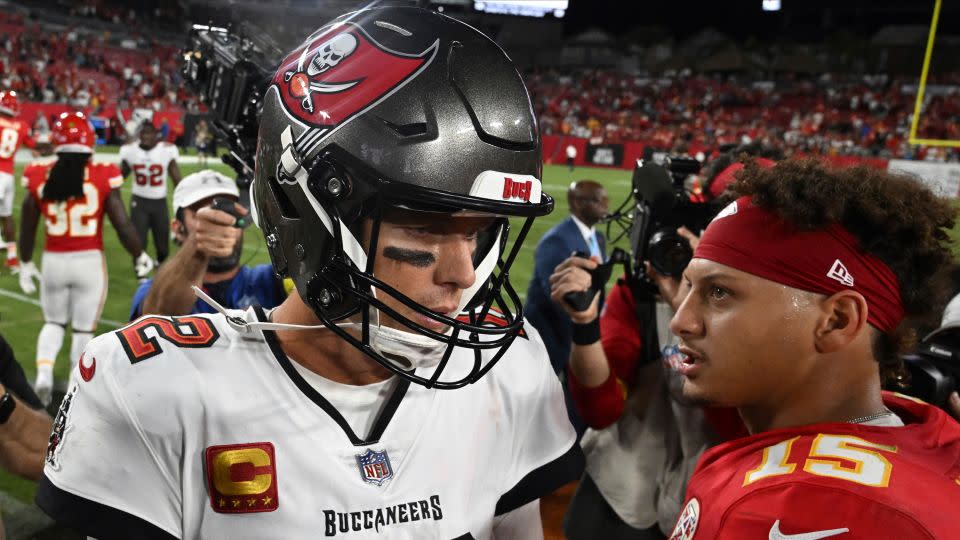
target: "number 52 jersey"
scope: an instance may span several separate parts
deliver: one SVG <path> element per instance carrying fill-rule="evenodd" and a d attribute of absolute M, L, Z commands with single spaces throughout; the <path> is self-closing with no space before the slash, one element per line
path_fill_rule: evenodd
<path fill-rule="evenodd" d="M 57 521 L 97 538 L 229 538 L 233 539 L 362 538 L 490 538 L 495 517 L 519 508 L 577 477 L 583 459 L 567 416 L 560 387 L 538 336 L 528 328 L 528 337 L 519 337 L 498 364 L 478 382 L 456 390 L 435 390 L 397 380 L 391 395 L 371 405 L 381 412 L 368 433 L 355 434 L 338 410 L 306 380 L 302 371 L 282 351 L 272 332 L 237 333 L 220 314 L 168 318 L 144 317 L 124 329 L 93 339 L 73 372 L 68 393 L 55 420 L 37 503 Z M 456 350 L 447 367 L 473 361 L 472 352 Z M 252 320 L 257 314 L 252 310 L 230 313 Z"/>
<path fill-rule="evenodd" d="M 704 453 L 689 484 L 686 502 L 670 540 L 727 540 L 740 539 L 807 540 L 945 539 L 960 538 L 960 523 L 956 502 L 960 496 L 960 426 L 942 410 L 903 396 L 884 393 L 884 404 L 904 421 L 903 427 L 886 427 L 844 423 L 821 424 L 776 430 L 724 443 Z"/>

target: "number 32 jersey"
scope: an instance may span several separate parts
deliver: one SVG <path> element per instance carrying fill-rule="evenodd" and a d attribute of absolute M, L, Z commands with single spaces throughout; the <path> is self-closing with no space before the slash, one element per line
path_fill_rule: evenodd
<path fill-rule="evenodd" d="M 272 332 L 237 333 L 220 314 L 168 318 L 144 317 L 124 329 L 92 340 L 73 373 L 69 392 L 54 423 L 37 503 L 56 520 L 96 538 L 367 539 L 374 538 L 447 539 L 490 538 L 496 517 L 525 505 L 576 478 L 583 458 L 566 414 L 561 389 L 538 335 L 518 338 L 498 364 L 478 382 L 456 390 L 437 390 L 397 381 L 392 396 L 371 405 L 381 411 L 369 433 L 354 434 L 339 412 L 302 375 L 283 352 Z M 447 367 L 473 362 L 472 352 L 456 350 Z M 251 320 L 258 315 L 252 310 L 230 313 Z"/>
<path fill-rule="evenodd" d="M 23 185 L 34 200 L 45 221 L 45 230 L 46 238 L 45 251 L 58 252 L 93 250 L 103 250 L 102 227 L 106 202 L 112 190 L 121 186 L 123 181 L 120 171 L 115 164 L 91 161 L 87 163 L 83 188 L 83 196 L 65 201 L 56 202 L 44 200 L 42 196 L 43 189 L 52 168 L 56 162 L 56 158 L 41 158 L 28 165 L 24 170 L 22 178 Z"/>
<path fill-rule="evenodd" d="M 901 428 L 842 423 L 821 424 L 772 431 L 724 443 L 708 451 L 702 457 L 688 487 L 687 500 L 670 540 L 801 539 L 874 540 L 878 539 L 917 540 L 960 538 L 960 525 L 955 504 L 960 495 L 960 426 L 942 410 L 903 396 L 885 393 L 883 402 L 905 422 Z"/>

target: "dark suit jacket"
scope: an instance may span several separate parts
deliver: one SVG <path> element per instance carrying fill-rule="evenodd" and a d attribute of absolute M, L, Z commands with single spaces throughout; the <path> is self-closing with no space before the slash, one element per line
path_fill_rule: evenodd
<path fill-rule="evenodd" d="M 524 310 L 525 317 L 539 332 L 544 341 L 555 371 L 559 373 L 564 370 L 569 360 L 571 345 L 571 321 L 562 308 L 551 301 L 549 278 L 555 268 L 575 251 L 589 253 L 589 248 L 572 217 L 568 217 L 548 231 L 537 244 L 534 259 L 535 269 L 528 288 Z M 605 237 L 597 230 L 596 235 L 601 252 L 606 256 Z"/>

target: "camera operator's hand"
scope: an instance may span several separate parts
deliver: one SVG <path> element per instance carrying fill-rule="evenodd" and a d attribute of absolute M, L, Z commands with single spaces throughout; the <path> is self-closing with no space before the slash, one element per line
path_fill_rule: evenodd
<path fill-rule="evenodd" d="M 675 312 L 684 299 L 680 295 L 680 281 L 670 276 L 661 274 L 654 269 L 649 262 L 645 262 L 645 267 L 646 275 L 655 283 L 659 290 L 661 296 Z M 695 250 L 699 242 L 699 237 L 685 227 L 680 227 L 676 232 L 690 243 L 691 249 Z"/>
<path fill-rule="evenodd" d="M 950 415 L 956 420 L 960 423 L 960 395 L 955 391 L 949 395 L 947 402 L 947 410 Z"/>
<path fill-rule="evenodd" d="M 571 256 L 557 266 L 549 279 L 551 286 L 551 299 L 563 308 L 575 324 L 587 324 L 598 317 L 599 292 L 595 295 L 589 307 L 583 311 L 578 311 L 563 299 L 566 294 L 587 291 L 592 286 L 592 278 L 590 271 L 596 269 L 599 263 L 596 259 Z"/>
<path fill-rule="evenodd" d="M 233 253 L 237 243 L 242 241 L 243 229 L 235 227 L 237 218 L 226 212 L 208 207 L 203 207 L 196 212 L 196 219 L 195 228 L 190 236 L 196 244 L 197 251 L 209 257 L 228 257 Z M 242 215 L 248 215 L 248 210 L 238 203 L 235 208 Z"/>

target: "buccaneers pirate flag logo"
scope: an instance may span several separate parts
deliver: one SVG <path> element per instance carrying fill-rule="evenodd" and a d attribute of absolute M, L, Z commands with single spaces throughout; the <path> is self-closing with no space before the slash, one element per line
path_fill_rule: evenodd
<path fill-rule="evenodd" d="M 437 41 L 418 54 L 403 53 L 386 48 L 369 37 L 360 26 L 348 22 L 321 29 L 308 39 L 302 49 L 298 49 L 285 58 L 271 83 L 278 89 L 285 108 L 292 116 L 312 127 L 330 127 L 339 125 L 378 101 L 413 77 L 431 61 L 437 49 Z M 395 27 L 400 35 L 410 35 L 405 29 Z"/>

